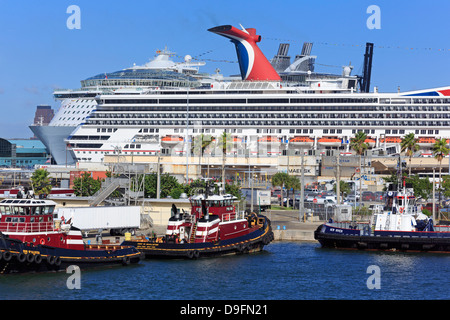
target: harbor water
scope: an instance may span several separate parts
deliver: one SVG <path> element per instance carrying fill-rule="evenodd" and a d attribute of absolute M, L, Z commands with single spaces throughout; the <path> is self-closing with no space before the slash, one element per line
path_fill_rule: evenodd
<path fill-rule="evenodd" d="M 450 256 L 442 254 L 418 253 L 368 252 L 324 249 L 316 242 L 272 242 L 261 252 L 255 254 L 193 260 L 145 260 L 136 265 L 124 267 L 101 267 L 89 270 L 82 270 L 78 279 L 79 288 L 71 288 L 69 277 L 73 274 L 65 271 L 41 274 L 24 274 L 0 275 L 0 292 L 2 300 L 19 299 L 44 300 L 89 300 L 93 299 L 108 300 L 280 300 L 332 300 L 336 299 L 355 300 L 450 300 Z"/>

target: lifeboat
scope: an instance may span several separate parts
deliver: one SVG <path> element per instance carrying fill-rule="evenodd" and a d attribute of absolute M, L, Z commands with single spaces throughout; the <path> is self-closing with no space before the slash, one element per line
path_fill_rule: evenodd
<path fill-rule="evenodd" d="M 292 137 L 289 141 L 289 144 L 295 147 L 312 147 L 314 143 L 314 140 L 309 137 L 305 136 L 297 136 L 293 138 Z"/>
<path fill-rule="evenodd" d="M 436 139 L 432 137 L 420 137 L 419 139 L 418 137 L 417 144 L 421 147 L 431 147 L 436 141 Z"/>
<path fill-rule="evenodd" d="M 322 145 L 323 146 L 336 147 L 340 146 L 342 142 L 341 139 L 340 139 L 336 137 L 323 137 L 319 139 L 318 140 L 318 144 Z"/>
<path fill-rule="evenodd" d="M 234 254 L 242 254 L 260 251 L 274 239 L 270 221 L 267 217 L 256 213 L 237 212 L 234 204 L 238 198 L 228 194 L 213 194 L 212 192 L 215 188 L 211 180 L 208 180 L 205 188 L 205 192 L 194 196 L 190 198 L 191 208 L 190 212 L 180 212 L 173 203 L 172 208 L 172 215 L 169 219 L 165 235 L 161 237 L 148 238 L 142 237 L 134 237 L 123 242 L 122 245 L 132 245 L 145 254 L 146 258 L 177 258 L 196 259 L 200 257 L 207 257 Z"/>
<path fill-rule="evenodd" d="M 367 138 L 365 141 L 365 143 L 369 145 L 370 147 L 374 147 L 376 143 L 376 140 L 375 140 L 371 138 Z"/>
<path fill-rule="evenodd" d="M 179 143 L 184 141 L 183 137 L 177 136 L 168 135 L 162 138 L 161 137 L 161 142 L 166 145 L 171 146 L 177 145 Z"/>
<path fill-rule="evenodd" d="M 95 245 L 85 244 L 80 230 L 72 226 L 71 221 L 59 220 L 54 220 L 54 211 L 56 203 L 50 200 L 36 199 L 29 197 L 20 199 L 7 198 L 0 202 L 0 267 L 1 273 L 16 273 L 53 271 L 65 268 L 70 265 L 76 265 L 83 269 L 92 266 L 135 263 L 141 260 L 142 255 L 135 247 L 110 244 Z"/>
<path fill-rule="evenodd" d="M 281 143 L 281 139 L 277 137 L 271 136 L 265 136 L 259 139 L 258 138 L 258 142 L 264 144 Z"/>
<path fill-rule="evenodd" d="M 384 143 L 386 142 L 388 144 L 400 144 L 401 142 L 401 138 L 397 137 L 385 137 L 387 138 L 382 138 L 380 139 L 380 143 Z"/>

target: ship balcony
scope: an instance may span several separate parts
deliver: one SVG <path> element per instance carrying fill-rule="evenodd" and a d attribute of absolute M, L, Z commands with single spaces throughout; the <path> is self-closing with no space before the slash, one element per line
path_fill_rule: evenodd
<path fill-rule="evenodd" d="M 28 222 L 21 222 L 20 220 L 14 221 L 14 219 L 21 219 L 19 218 L 13 218 L 12 222 L 0 222 L 0 231 L 8 233 L 18 232 L 31 233 L 41 233 L 50 232 L 54 231 L 54 225 L 53 221 L 51 222 L 36 222 L 32 223 Z"/>

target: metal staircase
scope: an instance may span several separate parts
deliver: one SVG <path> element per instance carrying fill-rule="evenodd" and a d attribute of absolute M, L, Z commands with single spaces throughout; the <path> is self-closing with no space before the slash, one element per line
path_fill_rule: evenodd
<path fill-rule="evenodd" d="M 93 196 L 93 199 L 89 200 L 89 205 L 92 206 L 96 206 L 100 204 L 102 202 L 113 192 L 118 188 L 124 188 L 128 187 L 130 181 L 126 178 L 106 178 L 101 187 Z"/>

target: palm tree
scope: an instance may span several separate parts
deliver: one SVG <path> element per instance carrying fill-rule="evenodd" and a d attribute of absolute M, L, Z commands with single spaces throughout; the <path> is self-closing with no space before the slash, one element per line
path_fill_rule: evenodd
<path fill-rule="evenodd" d="M 272 184 L 272 186 L 277 187 L 275 186 L 280 186 L 282 193 L 283 191 L 283 187 L 287 187 L 289 183 L 290 178 L 287 172 L 277 172 L 277 173 L 273 175 L 271 180 Z"/>
<path fill-rule="evenodd" d="M 229 149 L 231 144 L 232 144 L 232 139 L 230 134 L 224 131 L 222 135 L 218 140 L 217 142 L 217 146 L 222 149 L 222 183 L 224 189 L 225 187 L 225 162 L 227 149 Z"/>
<path fill-rule="evenodd" d="M 289 175 L 287 187 L 289 191 L 291 188 L 293 191 L 293 208 L 295 208 L 295 190 L 297 190 L 301 189 L 301 183 L 297 176 L 290 176 Z M 300 201 L 303 201 L 301 198 Z M 288 203 L 287 208 L 289 205 Z"/>
<path fill-rule="evenodd" d="M 447 147 L 447 140 L 444 138 L 440 139 L 436 139 L 435 143 L 433 146 L 433 154 L 435 158 L 439 161 L 439 194 L 438 213 L 440 209 L 441 193 L 441 179 L 442 161 L 445 156 L 449 154 L 449 150 Z"/>
<path fill-rule="evenodd" d="M 409 156 L 409 176 L 411 176 L 411 164 L 413 153 L 419 150 L 419 146 L 415 137 L 414 133 L 410 133 L 406 135 L 402 138 L 401 145 L 401 152 L 406 151 L 404 155 Z"/>
<path fill-rule="evenodd" d="M 49 173 L 47 170 L 43 169 L 36 169 L 33 173 L 31 177 L 31 182 L 34 192 L 36 195 L 45 194 L 50 194 L 52 187 L 49 177 Z"/>
<path fill-rule="evenodd" d="M 370 146 L 364 141 L 367 139 L 367 135 L 363 132 L 362 131 L 358 131 L 355 135 L 355 137 L 351 139 L 350 143 L 350 147 L 359 155 L 359 169 L 360 191 L 360 202 L 362 198 L 362 177 L 361 162 L 361 158 L 364 153 L 368 148 Z"/>
<path fill-rule="evenodd" d="M 214 141 L 211 135 L 205 135 L 202 133 L 194 138 L 194 143 L 193 150 L 198 152 L 199 154 L 199 164 L 200 176 L 201 174 L 201 160 L 205 151 L 206 148 Z"/>

